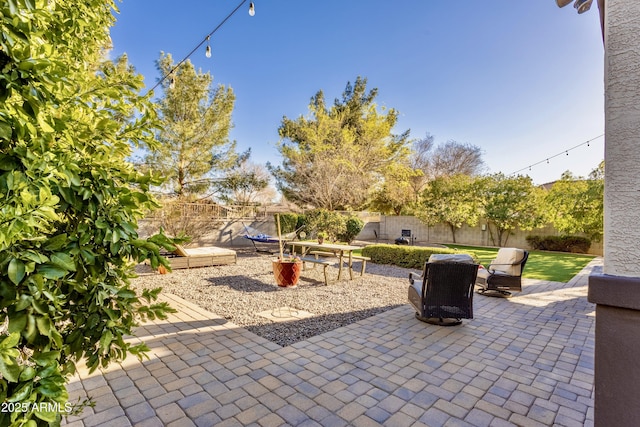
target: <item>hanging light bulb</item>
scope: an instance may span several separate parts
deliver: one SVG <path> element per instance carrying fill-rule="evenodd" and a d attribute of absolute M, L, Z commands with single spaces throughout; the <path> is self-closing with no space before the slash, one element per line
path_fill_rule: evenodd
<path fill-rule="evenodd" d="M 211 58 L 212 54 L 211 47 L 209 42 L 210 40 L 210 36 L 207 36 L 207 44 L 206 48 L 205 55 L 207 58 Z"/>
<path fill-rule="evenodd" d="M 175 87 L 175 78 L 172 74 L 170 79 L 169 86 L 170 89 L 174 89 Z"/>
<path fill-rule="evenodd" d="M 255 10 L 254 3 L 252 2 L 250 2 L 249 10 L 248 12 L 250 16 L 254 16 L 255 14 Z"/>
<path fill-rule="evenodd" d="M 593 0 L 577 0 L 574 4 L 574 8 L 576 8 L 579 15 L 589 10 L 591 6 Z"/>

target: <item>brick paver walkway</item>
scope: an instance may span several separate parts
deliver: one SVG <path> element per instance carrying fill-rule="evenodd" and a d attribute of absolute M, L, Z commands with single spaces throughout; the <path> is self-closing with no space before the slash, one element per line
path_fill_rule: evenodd
<path fill-rule="evenodd" d="M 588 273 L 603 261 L 599 257 L 569 283 L 524 280 L 524 291 L 510 299 L 474 296 L 474 318 L 457 327 L 438 327 L 417 321 L 409 304 L 284 348 L 251 333 L 177 297 L 167 296 L 178 311 L 167 321 L 154 322 L 139 329 L 138 336 L 151 347 L 150 360 L 139 362 L 134 357 L 101 373 L 82 373 L 69 386 L 71 398 L 91 396 L 97 404 L 67 421 L 67 426 L 380 426 L 574 426 L 593 425 L 593 392 L 594 306 L 586 301 Z"/>

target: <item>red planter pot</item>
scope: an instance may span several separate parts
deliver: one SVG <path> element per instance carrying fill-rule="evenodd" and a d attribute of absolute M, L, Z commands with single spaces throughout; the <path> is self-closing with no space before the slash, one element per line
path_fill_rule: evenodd
<path fill-rule="evenodd" d="M 278 286 L 283 287 L 292 287 L 297 286 L 301 273 L 302 269 L 302 262 L 286 262 L 272 261 L 273 271 L 276 282 Z"/>

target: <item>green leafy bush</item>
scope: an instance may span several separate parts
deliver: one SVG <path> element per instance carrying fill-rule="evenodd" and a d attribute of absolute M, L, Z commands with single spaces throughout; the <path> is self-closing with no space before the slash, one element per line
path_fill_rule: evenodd
<path fill-rule="evenodd" d="M 352 242 L 355 238 L 360 232 L 364 226 L 364 222 L 359 218 L 355 216 L 351 216 L 347 218 L 345 226 L 346 230 L 342 233 L 338 235 L 338 239 L 348 243 Z"/>
<path fill-rule="evenodd" d="M 295 231 L 299 228 L 298 224 L 299 220 L 299 215 L 295 213 L 284 213 L 280 214 L 275 214 L 280 216 L 280 225 L 282 234 L 290 233 Z"/>
<path fill-rule="evenodd" d="M 364 247 L 362 251 L 363 256 L 371 257 L 371 262 L 378 264 L 382 264 L 395 265 L 400 267 L 416 269 L 423 269 L 424 265 L 432 254 L 447 254 L 468 253 L 475 258 L 475 254 L 467 252 L 463 252 L 447 248 L 423 247 L 385 244 L 377 244 Z"/>
<path fill-rule="evenodd" d="M 323 231 L 327 233 L 328 239 L 335 241 L 340 234 L 344 233 L 346 226 L 346 217 L 340 213 L 323 209 L 315 209 L 305 213 L 305 230 L 308 236 L 316 235 L 319 231 Z"/>
<path fill-rule="evenodd" d="M 364 222 L 355 215 L 349 215 L 324 209 L 316 209 L 306 212 L 305 214 L 298 217 L 298 227 L 302 227 L 309 237 L 313 236 L 317 236 L 319 232 L 324 232 L 326 238 L 332 241 L 351 242 L 360 232 L 364 226 Z"/>
<path fill-rule="evenodd" d="M 532 249 L 541 250 L 566 252 L 577 253 L 588 253 L 591 245 L 591 240 L 588 238 L 580 236 L 546 236 L 530 235 L 526 237 L 526 239 Z"/>
<path fill-rule="evenodd" d="M 154 109 L 147 98 L 138 94 L 144 87 L 141 76 L 136 76 L 125 58 L 104 61 L 104 53 L 109 44 L 109 25 L 113 22 L 112 1 L 88 0 L 81 2 L 36 2 L 29 0 L 0 1 L 0 194 L 3 202 L 0 211 L 0 324 L 4 325 L 0 343 L 0 402 L 24 403 L 24 411 L 0 411 L 0 426 L 56 426 L 70 407 L 66 385 L 80 360 L 93 370 L 121 360 L 128 354 L 143 356 L 148 347 L 125 340 L 142 318 L 163 318 L 170 309 L 165 303 L 154 303 L 160 290 L 146 291 L 139 297 L 129 285 L 135 263 L 148 259 L 153 267 L 169 263 L 159 255 L 159 247 L 171 248 L 171 241 L 161 234 L 144 240 L 137 235 L 137 221 L 158 205 L 149 189 L 160 181 L 141 173 L 127 161 L 133 145 L 147 139 L 153 144 Z"/>

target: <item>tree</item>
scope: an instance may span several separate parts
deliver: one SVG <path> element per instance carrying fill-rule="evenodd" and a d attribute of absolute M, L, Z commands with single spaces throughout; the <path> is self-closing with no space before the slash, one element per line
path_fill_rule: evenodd
<path fill-rule="evenodd" d="M 419 194 L 423 189 L 427 182 L 438 177 L 449 176 L 460 174 L 472 176 L 478 176 L 484 171 L 484 162 L 482 158 L 482 151 L 480 147 L 467 143 L 462 143 L 452 140 L 447 141 L 445 144 L 435 145 L 434 136 L 427 133 L 424 139 L 418 140 L 413 143 L 411 157 L 411 164 L 414 169 L 422 171 L 422 178 L 416 178 L 413 186 Z"/>
<path fill-rule="evenodd" d="M 386 169 L 383 182 L 374 195 L 371 206 L 382 212 L 392 212 L 398 215 L 404 212 L 414 212 L 420 203 L 421 196 L 431 180 L 441 177 L 447 177 L 460 174 L 471 176 L 479 175 L 483 168 L 482 152 L 480 148 L 469 144 L 463 144 L 453 141 L 449 141 L 443 145 L 435 146 L 435 137 L 427 133 L 423 139 L 413 141 L 409 157 L 404 161 Z"/>
<path fill-rule="evenodd" d="M 493 174 L 478 180 L 484 215 L 489 224 L 490 236 L 494 245 L 505 246 L 511 231 L 517 227 L 523 230 L 530 230 L 545 223 L 545 216 L 542 208 L 543 190 L 533 185 L 530 177 L 526 176 L 507 177 L 502 174 Z"/>
<path fill-rule="evenodd" d="M 421 207 L 415 214 L 418 218 L 430 225 L 441 223 L 448 225 L 452 233 L 453 242 L 456 242 L 456 232 L 465 223 L 471 226 L 476 225 L 482 213 L 480 200 L 476 186 L 476 180 L 467 175 L 460 174 L 452 176 L 439 177 L 429 183 L 423 193 Z"/>
<path fill-rule="evenodd" d="M 258 203 L 266 203 L 274 199 L 276 195 L 272 188 L 269 187 L 270 179 L 270 173 L 261 165 L 255 164 L 248 161 L 243 161 L 238 167 L 231 170 L 219 184 L 220 191 L 221 195 L 219 197 L 226 202 L 246 206 Z"/>
<path fill-rule="evenodd" d="M 555 182 L 545 197 L 546 202 L 549 207 L 548 211 L 552 213 L 551 221 L 556 229 L 562 233 L 567 234 L 581 233 L 598 242 L 603 237 L 604 221 L 603 211 L 604 207 L 604 161 L 599 166 L 591 172 L 588 179 L 576 177 L 570 172 L 565 172 L 559 181 Z"/>
<path fill-rule="evenodd" d="M 157 181 L 141 173 L 125 160 L 131 153 L 130 142 L 150 141 L 154 112 L 147 98 L 137 95 L 144 85 L 123 57 L 114 63 L 102 59 L 109 42 L 108 28 L 113 22 L 113 2 L 100 0 L 77 2 L 35 2 L 31 0 L 0 1 L 0 198 L 0 324 L 4 325 L 0 343 L 0 402 L 26 403 L 25 411 L 0 412 L 0 425 L 59 425 L 62 414 L 53 409 L 58 404 L 62 411 L 70 408 L 65 384 L 81 359 L 93 370 L 124 358 L 127 353 L 142 355 L 147 346 L 124 341 L 140 319 L 162 317 L 170 307 L 152 302 L 159 290 L 137 295 L 129 286 L 133 263 L 149 258 L 153 267 L 169 264 L 159 256 L 159 245 L 170 248 L 170 241 L 160 235 L 144 240 L 137 237 L 137 220 L 156 206 L 149 189 Z"/>
<path fill-rule="evenodd" d="M 444 144 L 437 147 L 430 161 L 430 172 L 433 177 L 448 176 L 459 174 L 474 176 L 480 175 L 484 168 L 484 162 L 482 159 L 482 151 L 480 147 L 467 143 L 460 143 L 456 141 L 450 140 Z"/>
<path fill-rule="evenodd" d="M 155 144 L 153 149 L 149 150 L 144 160 L 147 167 L 165 178 L 165 184 L 173 195 L 185 198 L 190 198 L 201 195 L 210 190 L 212 182 L 223 173 L 248 157 L 248 152 L 240 158 L 236 152 L 236 143 L 229 140 L 229 132 L 232 126 L 231 119 L 235 98 L 232 89 L 221 85 L 212 88 L 212 76 L 208 73 L 196 72 L 190 61 L 186 61 L 171 73 L 171 78 L 164 81 L 162 85 L 164 95 L 158 102 L 160 115 L 163 125 L 156 133 L 156 137 L 160 144 Z M 174 66 L 171 54 L 162 54 L 157 66 L 163 75 L 168 75 Z"/>
<path fill-rule="evenodd" d="M 318 91 L 309 104 L 309 116 L 292 120 L 284 116 L 279 132 L 281 138 L 278 148 L 283 158 L 282 166 L 267 166 L 276 179 L 277 186 L 286 198 L 303 206 L 321 207 L 330 210 L 362 207 L 369 199 L 371 190 L 384 174 L 386 168 L 408 156 L 407 140 L 408 132 L 398 135 L 390 133 L 397 122 L 398 113 L 392 109 L 379 112 L 374 101 L 377 94 L 376 89 L 366 92 L 366 80 L 358 77 L 354 85 L 347 84 L 341 100 L 336 99 L 330 109 L 326 105 L 323 92 Z"/>
<path fill-rule="evenodd" d="M 424 138 L 413 142 L 411 152 L 409 159 L 409 164 L 411 169 L 416 172 L 410 179 L 409 183 L 413 191 L 413 196 L 416 203 L 417 203 L 423 190 L 424 190 L 427 183 L 432 178 L 430 168 L 430 163 L 431 151 L 433 150 L 435 137 L 430 134 L 428 132 Z"/>
<path fill-rule="evenodd" d="M 412 185 L 417 175 L 421 177 L 422 173 L 418 170 L 411 169 L 408 165 L 399 163 L 391 165 L 386 169 L 383 183 L 374 192 L 369 208 L 387 214 L 401 215 L 412 211 L 416 204 L 416 199 L 414 195 L 414 188 Z"/>

